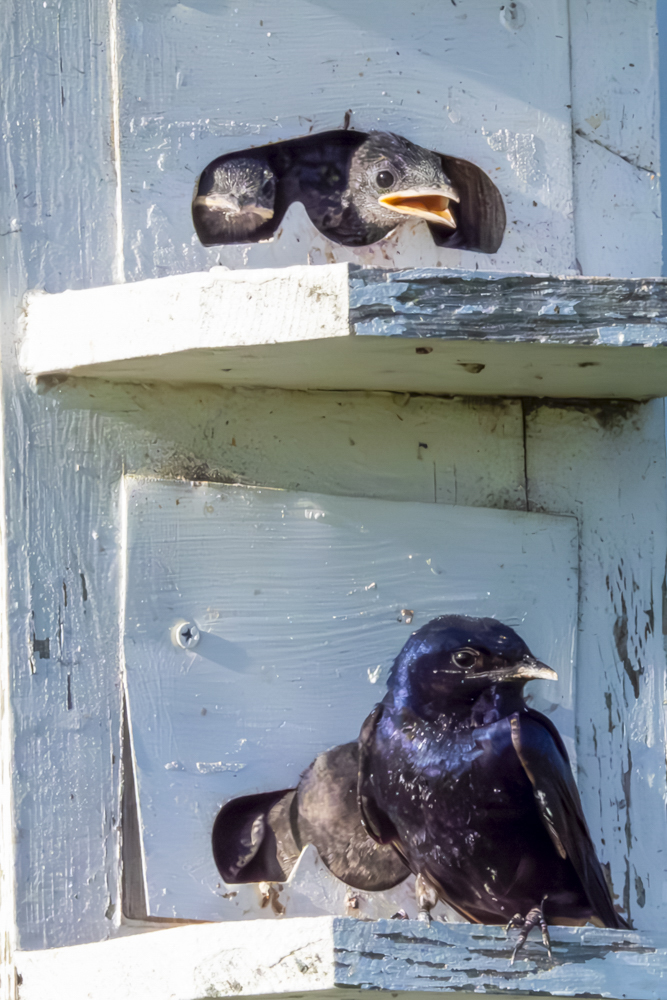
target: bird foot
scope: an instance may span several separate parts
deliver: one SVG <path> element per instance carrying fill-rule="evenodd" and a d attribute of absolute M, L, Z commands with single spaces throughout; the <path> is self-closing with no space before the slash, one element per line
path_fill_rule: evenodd
<path fill-rule="evenodd" d="M 351 915 L 360 908 L 360 895 L 350 890 L 347 890 L 345 898 L 345 906 L 347 914 Z"/>
<path fill-rule="evenodd" d="M 276 916 L 280 916 L 284 914 L 285 908 L 279 899 L 279 894 L 283 886 L 272 882 L 263 881 L 258 884 L 260 895 L 260 907 L 264 908 L 270 905 L 273 912 Z"/>
<path fill-rule="evenodd" d="M 438 903 L 438 895 L 436 889 L 429 880 L 427 880 L 421 873 L 417 875 L 415 886 L 415 893 L 418 906 L 418 918 L 420 921 L 430 923 L 432 918 L 430 911 Z"/>
<path fill-rule="evenodd" d="M 552 959 L 551 942 L 543 909 L 547 896 L 545 896 L 539 906 L 533 907 L 524 918 L 522 914 L 518 913 L 513 916 L 507 925 L 506 931 L 515 928 L 521 928 L 520 933 L 511 958 L 511 965 L 515 960 L 518 953 L 523 947 L 531 930 L 539 924 L 542 934 L 542 940 L 550 960 Z"/>

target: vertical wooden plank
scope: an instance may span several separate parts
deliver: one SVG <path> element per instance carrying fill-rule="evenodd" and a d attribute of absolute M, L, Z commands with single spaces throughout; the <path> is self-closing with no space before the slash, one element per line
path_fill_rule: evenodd
<path fill-rule="evenodd" d="M 579 781 L 585 812 L 602 860 L 610 863 L 616 893 L 636 928 L 648 930 L 663 925 L 667 899 L 667 866 L 664 849 L 665 796 L 665 656 L 663 648 L 663 604 L 666 553 L 665 448 L 663 400 L 641 404 L 613 403 L 591 406 L 562 403 L 527 404 L 526 438 L 529 509 L 577 514 L 580 521 L 580 613 L 576 683 Z"/>
<path fill-rule="evenodd" d="M 61 413 L 51 400 L 35 395 L 15 368 L 15 350 L 22 295 L 27 288 L 64 289 L 109 282 L 112 276 L 115 178 L 110 150 L 109 39 L 108 6 L 103 0 L 18 0 L 3 5 L 0 14 L 0 61 L 3 67 L 0 220 L 3 390 L 4 398 L 7 567 L 9 581 L 8 610 L 10 691 L 13 713 L 14 872 L 6 850 L 2 868 L 16 877 L 16 915 L 20 945 L 31 948 L 98 939 L 108 934 L 117 913 L 117 872 L 119 733 L 118 662 L 116 648 L 117 591 L 114 484 L 120 473 L 120 460 L 100 439 L 100 421 L 92 414 Z"/>
<path fill-rule="evenodd" d="M 662 250 L 660 187 L 658 68 L 656 0 L 606 0 L 569 0 L 574 157 L 573 162 L 575 235 L 578 261 L 584 275 L 644 276 L 661 274 Z"/>

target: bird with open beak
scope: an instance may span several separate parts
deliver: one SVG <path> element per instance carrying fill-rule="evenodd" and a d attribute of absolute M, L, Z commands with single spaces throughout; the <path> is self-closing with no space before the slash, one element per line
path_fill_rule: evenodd
<path fill-rule="evenodd" d="M 438 896 L 470 921 L 520 927 L 513 960 L 533 926 L 540 925 L 544 943 L 551 955 L 547 923 L 594 921 L 615 929 L 628 926 L 616 911 L 584 818 L 581 803 L 563 742 L 550 720 L 527 706 L 522 692 L 526 681 L 557 679 L 554 671 L 536 659 L 516 631 L 493 619 L 448 615 L 430 621 L 412 635 L 393 664 L 386 696 L 364 723 L 359 739 L 359 806 L 368 833 L 381 844 L 391 844 L 418 878 L 424 918 Z"/>
<path fill-rule="evenodd" d="M 384 237 L 409 215 L 454 230 L 457 224 L 449 203 L 461 201 L 459 195 L 443 168 L 442 161 L 437 154 L 422 148 L 402 137 L 391 133 L 373 132 L 354 152 L 350 161 L 347 186 L 342 197 L 343 219 L 339 228 L 351 234 L 357 229 L 360 243 L 372 243 Z"/>
<path fill-rule="evenodd" d="M 261 156 L 239 156 L 232 154 L 217 159 L 207 166 L 198 181 L 192 206 L 193 221 L 200 241 L 206 246 L 224 243 L 240 243 L 270 238 L 275 228 L 274 222 L 276 190 L 276 177 L 269 163 Z"/>
<path fill-rule="evenodd" d="M 293 202 L 301 202 L 314 226 L 333 242 L 348 246 L 367 246 L 385 237 L 409 217 L 425 220 L 435 245 L 494 254 L 502 242 L 506 220 L 502 197 L 486 173 L 471 162 L 425 149 L 394 133 L 333 130 L 226 154 L 206 166 L 196 188 L 192 209 L 196 231 L 203 245 L 266 241 L 276 233 L 286 211 Z"/>

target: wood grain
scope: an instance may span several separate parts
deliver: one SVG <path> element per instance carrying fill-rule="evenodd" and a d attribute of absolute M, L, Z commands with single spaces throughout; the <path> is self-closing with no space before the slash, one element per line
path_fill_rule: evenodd
<path fill-rule="evenodd" d="M 576 520 L 519 512 L 330 496 L 314 493 L 127 479 L 127 558 L 124 639 L 127 692 L 137 781 L 148 914 L 160 917 L 218 920 L 255 919 L 263 915 L 256 892 L 249 899 L 222 882 L 213 864 L 209 835 L 221 804 L 237 796 L 292 787 L 319 752 L 356 738 L 365 717 L 383 696 L 389 667 L 412 631 L 442 613 L 493 616 L 517 629 L 535 654 L 558 672 L 558 682 L 533 682 L 525 689 L 532 705 L 552 717 L 576 762 L 573 691 L 578 584 Z M 197 624 L 201 638 L 192 651 L 174 647 L 170 632 L 179 619 Z M 287 909 L 290 917 L 304 913 L 297 896 Z M 549 602 L 543 601 L 539 584 L 549 576 Z M 333 898 L 331 913 L 340 914 L 340 898 Z"/>
<path fill-rule="evenodd" d="M 36 293 L 28 298 L 20 360 L 25 372 L 47 386 L 70 374 L 134 382 L 159 381 L 298 388 L 386 390 L 441 394 L 610 398 L 648 398 L 667 392 L 667 282 L 663 279 L 604 279 L 455 274 L 443 269 L 363 270 L 337 264 L 315 268 L 299 266 L 277 270 L 213 271 L 51 296 Z"/>
<path fill-rule="evenodd" d="M 201 997 L 303 995 L 319 1000 L 354 1000 L 361 989 L 390 991 L 395 1000 L 422 1000 L 440 993 L 455 998 L 471 997 L 472 991 L 512 996 L 585 996 L 638 1000 L 662 1000 L 667 969 L 667 941 L 663 933 L 641 934 L 594 928 L 552 928 L 554 962 L 549 962 L 538 936 L 529 939 L 522 957 L 513 965 L 509 964 L 516 931 L 508 936 L 503 928 L 396 920 L 370 922 L 346 918 L 316 917 L 269 923 L 265 921 L 225 925 L 224 936 L 216 925 L 200 925 L 126 937 L 112 942 L 39 952 L 18 952 L 16 962 L 22 978 L 19 1000 L 61 1000 L 61 983 L 67 982 L 67 1000 L 165 1000 L 197 1000 Z"/>

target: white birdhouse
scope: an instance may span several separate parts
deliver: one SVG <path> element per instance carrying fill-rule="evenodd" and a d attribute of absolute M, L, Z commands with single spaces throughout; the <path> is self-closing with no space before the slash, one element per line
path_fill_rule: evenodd
<path fill-rule="evenodd" d="M 270 996 L 373 989 L 402 995 L 433 992 L 662 997 L 667 966 L 664 804 L 667 797 L 664 620 L 667 513 L 664 407 L 667 384 L 667 284 L 661 274 L 656 6 L 648 0 L 386 2 L 182 3 L 89 0 L 85 5 L 23 5 L 8 13 L 0 47 L 5 74 L 3 254 L 3 451 L 1 838 L 2 997 L 24 1000 L 194 1000 L 206 996 Z M 290 788 L 321 750 L 352 741 L 384 691 L 390 666 L 412 630 L 446 613 L 491 616 L 515 628 L 560 680 L 531 682 L 525 693 L 559 730 L 570 755 L 591 835 L 628 931 L 588 926 L 552 926 L 553 960 L 532 935 L 515 963 L 504 926 L 469 924 L 441 901 L 430 924 L 418 921 L 413 876 L 391 890 L 350 892 L 307 844 L 286 881 L 235 884 L 216 870 L 210 836 L 218 809 L 236 797 Z M 505 236 L 493 254 L 436 244 L 423 213 L 403 212 L 385 238 L 354 247 L 329 238 L 295 197 L 268 241 L 202 246 L 193 228 L 191 204 L 198 176 L 217 157 L 328 131 L 393 132 L 422 148 L 475 164 L 498 190 L 506 212 Z"/>

